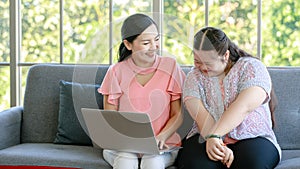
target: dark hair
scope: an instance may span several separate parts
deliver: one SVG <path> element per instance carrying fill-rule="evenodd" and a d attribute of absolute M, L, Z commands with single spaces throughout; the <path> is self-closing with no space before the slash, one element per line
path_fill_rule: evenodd
<path fill-rule="evenodd" d="M 254 57 L 242 49 L 241 49 L 231 41 L 223 31 L 217 28 L 211 27 L 206 27 L 201 29 L 195 34 L 194 39 L 194 44 L 193 48 L 199 50 L 201 47 L 201 50 L 216 50 L 219 55 L 224 55 L 228 49 L 230 51 L 229 62 L 233 63 L 231 66 L 241 57 Z"/>
<path fill-rule="evenodd" d="M 241 49 L 231 41 L 223 31 L 217 28 L 211 27 L 206 27 L 201 29 L 195 34 L 193 48 L 199 50 L 206 50 L 204 51 L 212 50 L 216 50 L 217 53 L 221 56 L 225 54 L 228 49 L 230 53 L 228 62 L 227 66 L 224 71 L 228 73 L 232 66 L 238 61 L 240 57 L 255 57 Z M 274 112 L 277 105 L 277 99 L 274 91 L 272 88 L 270 95 L 271 101 L 270 99 L 269 105 L 271 113 L 272 126 L 274 127 L 275 123 L 275 121 Z"/>
<path fill-rule="evenodd" d="M 123 40 L 127 39 L 126 40 L 131 43 L 146 29 L 151 25 L 154 24 L 157 28 L 157 25 L 152 18 L 144 14 L 141 14 L 137 13 L 139 14 L 134 14 L 125 19 L 125 20 L 123 23 L 121 30 L 122 42 L 119 47 L 119 57 L 118 62 L 120 62 L 124 60 L 133 53 L 132 52 L 132 51 L 127 49 L 125 45 L 124 44 Z"/>

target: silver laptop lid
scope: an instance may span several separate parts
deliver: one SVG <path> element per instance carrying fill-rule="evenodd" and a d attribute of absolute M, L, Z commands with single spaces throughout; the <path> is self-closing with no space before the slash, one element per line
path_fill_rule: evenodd
<path fill-rule="evenodd" d="M 152 128 L 150 119 L 148 115 L 144 113 L 128 112 L 122 112 L 107 110 L 94 109 L 82 108 L 82 112 L 88 131 L 88 133 L 93 142 L 100 147 L 105 149 L 109 149 L 121 151 L 141 153 L 150 154 L 161 154 L 161 151 L 159 151 L 155 137 Z"/>

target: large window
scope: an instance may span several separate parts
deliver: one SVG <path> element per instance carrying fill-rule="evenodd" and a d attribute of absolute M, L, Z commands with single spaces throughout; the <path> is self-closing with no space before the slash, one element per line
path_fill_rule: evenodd
<path fill-rule="evenodd" d="M 131 14 L 139 12 L 147 14 L 155 19 L 160 28 L 162 43 L 162 55 L 175 57 L 180 65 L 193 65 L 193 60 L 191 52 L 194 34 L 203 26 L 213 26 L 222 28 L 235 43 L 250 53 L 261 58 L 267 66 L 300 66 L 300 56 L 299 52 L 300 46 L 300 2 L 292 0 L 272 0 L 268 1 L 256 0 L 239 1 L 235 0 L 148 0 L 112 0 L 108 1 L 98 0 L 75 0 L 71 1 L 59 0 L 0 0 L 0 33 L 1 38 L 0 45 L 0 74 L 1 78 L 0 101 L 0 110 L 8 109 L 10 106 L 21 105 L 28 70 L 31 65 L 38 63 L 77 64 L 112 64 L 117 61 L 120 39 L 120 28 L 124 19 Z"/>

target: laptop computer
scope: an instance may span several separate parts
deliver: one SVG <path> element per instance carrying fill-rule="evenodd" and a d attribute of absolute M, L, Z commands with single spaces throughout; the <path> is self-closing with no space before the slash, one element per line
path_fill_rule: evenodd
<path fill-rule="evenodd" d="M 81 109 L 84 121 L 91 139 L 95 144 L 104 149 L 109 149 L 121 151 L 138 153 L 149 154 L 161 154 L 172 151 L 182 148 L 178 146 L 167 146 L 170 148 L 160 149 L 159 150 L 152 127 L 150 118 L 146 113 L 130 112 L 121 112 L 117 111 L 96 109 L 86 108 Z"/>

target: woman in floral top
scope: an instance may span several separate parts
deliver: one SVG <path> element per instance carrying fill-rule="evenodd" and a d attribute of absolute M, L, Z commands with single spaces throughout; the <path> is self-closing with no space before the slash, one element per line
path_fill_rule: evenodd
<path fill-rule="evenodd" d="M 211 27 L 205 27 L 198 32 L 194 38 L 194 67 L 188 74 L 186 78 L 183 93 L 183 97 L 184 103 L 188 111 L 195 122 L 191 130 L 184 141 L 183 146 L 178 156 L 178 167 L 188 169 L 221 169 L 225 168 L 238 169 L 270 169 L 275 167 L 281 159 L 281 151 L 272 128 L 272 124 L 273 108 L 271 107 L 273 99 L 271 80 L 267 70 L 260 60 L 252 56 L 239 48 L 233 43 L 230 40 L 222 30 Z"/>

